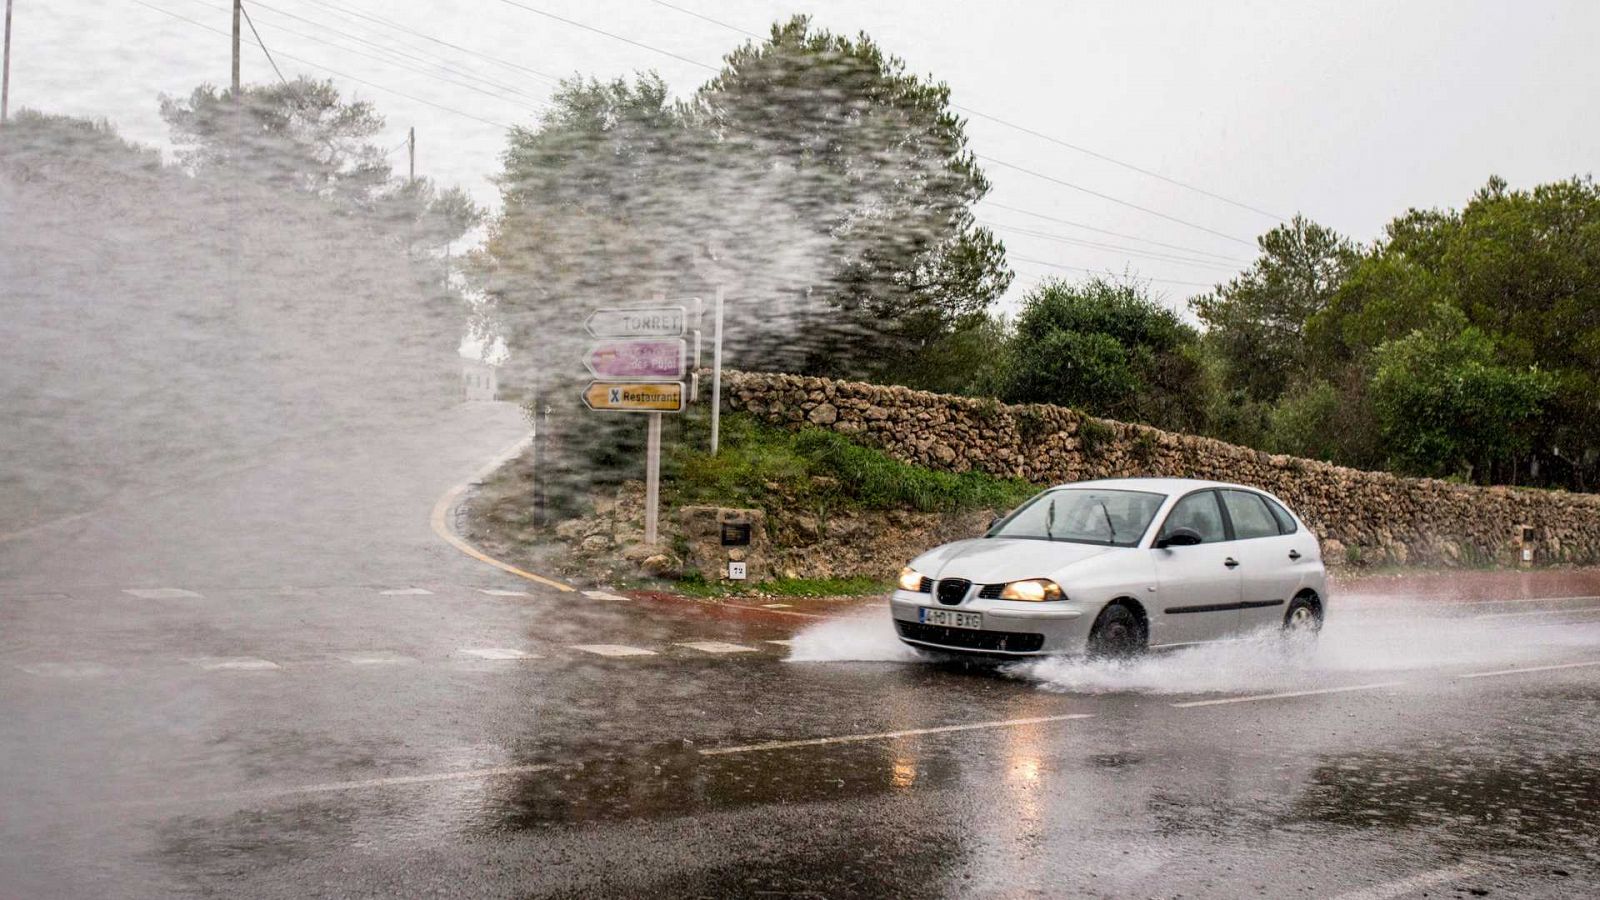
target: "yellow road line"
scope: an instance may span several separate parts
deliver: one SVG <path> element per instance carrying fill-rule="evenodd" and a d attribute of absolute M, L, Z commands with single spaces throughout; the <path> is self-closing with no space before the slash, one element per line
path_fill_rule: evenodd
<path fill-rule="evenodd" d="M 529 572 L 505 562 L 491 557 L 469 544 L 456 533 L 450 520 L 450 514 L 457 502 L 475 482 L 481 481 L 510 459 L 519 454 L 528 446 L 532 438 L 531 433 L 499 453 L 492 461 L 471 478 L 453 487 L 438 499 L 434 507 L 430 518 L 432 529 L 440 538 L 468 556 L 513 575 L 565 592 L 573 592 L 575 588 L 559 581 Z"/>

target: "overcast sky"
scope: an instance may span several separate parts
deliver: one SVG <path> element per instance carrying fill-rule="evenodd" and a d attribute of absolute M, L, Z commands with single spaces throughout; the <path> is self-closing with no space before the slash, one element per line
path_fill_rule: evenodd
<path fill-rule="evenodd" d="M 803 11 L 830 31 L 867 32 L 916 71 L 948 82 L 955 103 L 1274 214 L 1302 212 L 1359 240 L 1371 240 L 1391 217 L 1411 206 L 1458 206 L 1494 172 L 1521 186 L 1593 171 L 1600 145 L 1600 3 L 1343 0 L 1336 2 L 1071 2 L 671 0 L 672 4 L 741 29 L 763 33 L 772 21 Z M 652 68 L 685 95 L 711 75 L 707 68 L 494 0 L 246 0 L 285 73 L 333 77 L 348 93 L 375 102 L 389 121 L 384 147 L 401 143 L 410 124 L 418 130 L 418 173 L 465 186 L 488 203 L 505 132 L 494 123 L 533 123 L 552 84 L 528 72 L 609 77 Z M 156 94 L 184 94 L 201 81 L 227 84 L 229 53 L 229 29 L 228 0 L 15 0 L 11 106 L 111 119 L 133 140 L 164 144 Z M 979 214 L 988 223 L 1191 259 L 1196 252 L 1248 260 L 1253 248 L 1212 232 L 1250 241 L 1276 220 L 978 117 L 967 130 L 996 188 Z M 651 0 L 516 0 L 529 6 L 712 66 L 744 36 Z M 1001 230 L 1019 277 L 1007 305 L 1042 275 L 1131 270 L 1148 278 L 1174 306 L 1229 270 Z M 378 18 L 523 67 L 517 70 L 408 35 L 350 13 Z M 274 78 L 259 49 L 245 47 L 245 81 Z M 991 161 L 1027 168 L 1133 205 L 1126 206 Z M 357 38 L 419 58 L 401 60 Z M 1040 216 L 1117 232 L 1116 238 Z M 404 149 L 390 157 L 403 170 Z M 429 64 L 443 58 L 456 72 Z"/>

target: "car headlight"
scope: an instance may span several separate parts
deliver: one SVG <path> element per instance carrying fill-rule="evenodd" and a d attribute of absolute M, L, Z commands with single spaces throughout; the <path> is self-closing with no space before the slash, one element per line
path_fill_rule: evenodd
<path fill-rule="evenodd" d="M 908 566 L 903 568 L 898 578 L 898 585 L 900 589 L 910 592 L 926 593 L 928 589 L 925 585 L 925 575 Z"/>
<path fill-rule="evenodd" d="M 1000 594 L 1000 599 L 1036 602 L 1053 601 L 1065 599 L 1063 591 L 1058 584 L 1048 579 L 1031 579 L 1007 583 Z"/>

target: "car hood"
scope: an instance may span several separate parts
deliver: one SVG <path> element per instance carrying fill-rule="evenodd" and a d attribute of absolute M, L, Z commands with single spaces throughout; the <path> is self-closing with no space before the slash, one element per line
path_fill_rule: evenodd
<path fill-rule="evenodd" d="M 1039 577 L 1051 577 L 1063 568 L 1118 548 L 1081 543 L 1024 539 L 980 538 L 960 541 L 935 548 L 912 562 L 912 567 L 930 578 L 965 578 L 977 583 L 997 583 Z"/>

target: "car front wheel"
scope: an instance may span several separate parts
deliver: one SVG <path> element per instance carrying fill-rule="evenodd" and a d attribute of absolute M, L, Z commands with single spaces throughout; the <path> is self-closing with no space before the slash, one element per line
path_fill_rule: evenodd
<path fill-rule="evenodd" d="M 1092 657 L 1128 658 L 1141 652 L 1146 648 L 1147 638 L 1144 623 L 1135 612 L 1123 603 L 1113 603 L 1103 609 L 1092 627 L 1088 640 L 1088 654 Z"/>

